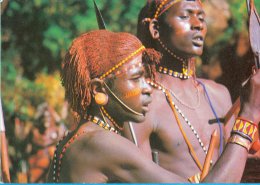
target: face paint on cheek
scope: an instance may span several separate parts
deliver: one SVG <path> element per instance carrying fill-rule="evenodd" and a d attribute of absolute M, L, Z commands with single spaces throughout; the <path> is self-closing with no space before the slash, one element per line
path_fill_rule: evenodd
<path fill-rule="evenodd" d="M 137 88 L 139 89 L 135 89 L 124 94 L 123 93 L 123 97 L 127 99 L 128 98 L 129 98 L 140 95 L 141 93 L 141 89 Z"/>

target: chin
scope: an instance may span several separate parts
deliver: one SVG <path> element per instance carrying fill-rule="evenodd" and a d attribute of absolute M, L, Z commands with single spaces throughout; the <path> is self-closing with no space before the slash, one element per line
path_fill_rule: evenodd
<path fill-rule="evenodd" d="M 199 56 L 202 55 L 203 51 L 203 46 L 199 47 L 196 47 L 194 50 L 194 52 L 197 53 L 195 54 Z"/>
<path fill-rule="evenodd" d="M 191 53 L 192 57 L 201 56 L 203 53 L 203 49 L 195 49 L 197 50 L 193 50 L 192 55 Z"/>
<path fill-rule="evenodd" d="M 145 121 L 145 115 L 141 116 L 134 116 L 136 117 L 132 118 L 132 122 L 139 123 L 141 123 Z"/>

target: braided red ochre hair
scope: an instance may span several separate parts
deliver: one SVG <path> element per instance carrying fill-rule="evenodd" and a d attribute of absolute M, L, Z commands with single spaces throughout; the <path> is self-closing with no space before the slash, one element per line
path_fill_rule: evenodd
<path fill-rule="evenodd" d="M 126 33 L 116 33 L 105 30 L 96 30 L 84 34 L 74 39 L 70 48 L 66 55 L 62 65 L 61 76 L 61 80 L 63 85 L 65 89 L 65 94 L 67 99 L 70 104 L 71 108 L 81 117 L 86 113 L 87 109 L 91 103 L 91 94 L 89 86 L 90 79 L 98 78 L 107 71 L 141 47 L 142 43 L 133 35 Z M 159 55 L 154 51 L 146 50 L 144 55 L 146 59 L 144 60 L 152 60 L 158 63 L 159 59 Z"/>

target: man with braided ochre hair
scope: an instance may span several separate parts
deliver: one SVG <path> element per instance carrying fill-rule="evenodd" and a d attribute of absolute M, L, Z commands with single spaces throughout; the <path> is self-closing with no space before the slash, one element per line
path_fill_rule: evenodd
<path fill-rule="evenodd" d="M 248 150 L 257 132 L 257 125 L 259 122 L 259 110 L 260 104 L 259 89 L 259 85 L 260 74 L 259 69 L 251 79 L 251 87 L 243 90 L 251 90 L 251 98 L 241 97 L 246 101 L 242 102 L 242 109 L 233 129 L 234 118 L 224 127 L 219 118 L 223 118 L 231 106 L 230 96 L 227 89 L 223 86 L 212 81 L 203 79 L 197 79 L 195 75 L 195 62 L 194 58 L 201 55 L 203 51 L 203 46 L 207 28 L 205 21 L 205 13 L 200 0 L 148 0 L 139 15 L 137 35 L 146 47 L 153 48 L 162 53 L 162 58 L 160 62 L 156 67 L 157 71 L 157 80 L 149 82 L 154 88 L 150 112 L 147 114 L 145 122 L 141 124 L 135 124 L 134 129 L 137 139 L 138 146 L 148 157 L 152 159 L 151 150 L 156 149 L 159 154 L 159 165 L 172 172 L 191 181 L 200 181 L 200 175 L 202 171 L 205 158 L 208 151 L 210 139 L 213 130 L 217 130 L 219 134 L 218 141 L 214 149 L 214 154 L 211 161 L 213 167 L 204 182 L 239 182 L 243 172 L 247 156 Z M 229 139 L 227 144 L 224 151 L 224 141 Z M 126 132 L 126 136 L 131 139 L 130 132 Z M 232 136 L 229 135 L 232 128 Z"/>
<path fill-rule="evenodd" d="M 136 37 L 127 33 L 116 33 L 104 30 L 87 32 L 74 40 L 66 56 L 62 66 L 61 75 L 66 96 L 73 110 L 79 115 L 80 121 L 77 128 L 62 139 L 57 145 L 52 164 L 50 168 L 48 182 L 90 182 L 94 183 L 117 182 L 186 182 L 183 179 L 165 170 L 146 158 L 140 150 L 131 142 L 120 135 L 123 126 L 123 122 L 127 121 L 142 122 L 148 109 L 148 104 L 152 101 L 150 96 L 152 88 L 146 83 L 146 78 L 153 77 L 154 67 L 153 62 L 159 61 L 160 55 L 154 50 L 150 49 L 146 49 Z"/>

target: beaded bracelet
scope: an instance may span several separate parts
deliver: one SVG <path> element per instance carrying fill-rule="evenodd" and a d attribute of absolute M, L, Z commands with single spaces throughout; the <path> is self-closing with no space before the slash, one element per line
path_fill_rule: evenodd
<path fill-rule="evenodd" d="M 243 137 L 239 136 L 241 135 L 234 134 L 228 139 L 228 143 L 234 143 L 239 145 L 243 147 L 244 147 L 248 152 L 251 146 L 251 142 L 247 139 Z"/>
<path fill-rule="evenodd" d="M 256 132 L 257 132 L 257 125 L 253 122 L 249 120 L 245 119 L 241 117 L 238 117 L 236 120 L 232 130 L 231 134 L 237 134 L 247 139 L 251 142 L 254 140 Z"/>

